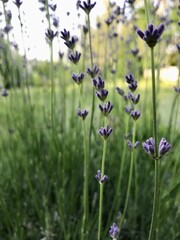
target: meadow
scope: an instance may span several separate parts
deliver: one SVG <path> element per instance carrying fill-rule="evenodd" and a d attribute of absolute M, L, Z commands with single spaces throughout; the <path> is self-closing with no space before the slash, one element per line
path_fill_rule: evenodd
<path fill-rule="evenodd" d="M 2 23 L 6 24 L 0 31 L 0 82 L 1 86 L 0 111 L 0 240 L 86 240 L 90 239 L 151 240 L 180 240 L 180 161 L 178 149 L 180 145 L 180 98 L 180 72 L 176 80 L 163 81 L 160 77 L 160 68 L 175 65 L 180 71 L 180 22 L 180 2 L 168 1 L 126 0 L 119 6 L 111 1 L 104 1 L 108 10 L 102 16 L 98 16 L 96 29 L 91 27 L 91 12 L 96 10 L 96 3 L 92 1 L 77 1 L 77 14 L 84 15 L 85 22 L 79 27 L 78 37 L 71 34 L 69 30 L 61 27 L 61 16 L 56 16 L 56 4 L 47 0 L 39 0 L 39 6 L 47 26 L 44 35 L 49 46 L 49 61 L 28 60 L 24 48 L 24 57 L 20 55 L 16 44 L 11 41 L 13 30 L 11 26 L 11 15 L 7 0 L 0 0 Z M 55 41 L 65 43 L 66 51 L 62 52 L 59 44 L 59 59 L 54 61 L 53 50 Z M 20 26 L 24 35 L 21 9 L 25 1 L 14 0 L 14 3 L 18 10 Z M 150 69 L 150 76 L 144 77 L 145 69 Z"/>

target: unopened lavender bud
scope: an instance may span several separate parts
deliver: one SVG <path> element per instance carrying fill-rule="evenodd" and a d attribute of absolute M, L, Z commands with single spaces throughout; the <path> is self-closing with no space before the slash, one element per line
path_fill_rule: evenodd
<path fill-rule="evenodd" d="M 108 125 L 104 128 L 103 126 L 100 130 L 99 128 L 99 133 L 104 140 L 105 140 L 109 137 L 112 132 L 112 128 L 108 127 L 110 126 Z"/>
<path fill-rule="evenodd" d="M 91 78 L 95 78 L 99 71 L 99 68 L 95 65 L 94 64 L 93 69 L 87 68 L 87 71 L 86 69 L 87 74 L 91 76 Z"/>
<path fill-rule="evenodd" d="M 70 54 L 68 58 L 69 58 L 69 60 L 73 62 L 75 64 L 77 64 L 79 62 L 81 55 L 81 53 L 78 53 L 77 51 L 74 53 Z"/>
<path fill-rule="evenodd" d="M 104 89 L 100 90 L 102 91 L 98 91 L 97 90 L 96 95 L 100 100 L 104 102 L 106 99 L 108 94 L 108 90 Z"/>
<path fill-rule="evenodd" d="M 142 146 L 146 153 L 147 153 L 153 158 L 155 158 L 155 142 L 153 138 L 152 137 L 146 140 L 146 141 L 142 143 Z"/>
<path fill-rule="evenodd" d="M 164 24 L 160 24 L 156 29 L 153 24 L 149 24 L 147 27 L 147 29 L 143 32 L 139 29 L 137 29 L 137 33 L 141 39 L 142 38 L 145 41 L 150 48 L 153 48 L 157 43 L 160 39 L 161 36 L 165 29 L 165 28 Z"/>
<path fill-rule="evenodd" d="M 180 93 L 180 87 L 174 86 L 174 89 L 176 93 Z"/>
<path fill-rule="evenodd" d="M 114 89 L 116 89 L 119 95 L 124 96 L 124 92 L 121 88 L 117 87 Z"/>
<path fill-rule="evenodd" d="M 113 238 L 113 240 L 117 239 L 119 235 L 120 231 L 116 224 L 117 223 L 113 223 L 113 224 L 110 229 L 109 232 L 111 238 Z"/>
<path fill-rule="evenodd" d="M 102 91 L 100 90 L 104 89 L 105 85 L 105 83 L 101 76 L 97 76 L 99 77 L 96 79 L 94 78 L 92 81 L 94 88 L 98 91 Z"/>
<path fill-rule="evenodd" d="M 104 184 L 107 180 L 108 179 L 107 175 L 103 175 L 103 177 L 100 170 L 98 170 L 96 175 L 95 176 L 95 177 L 98 181 L 100 184 Z"/>
<path fill-rule="evenodd" d="M 80 73 L 80 75 L 74 73 L 72 74 L 72 78 L 78 85 L 82 84 L 82 83 L 84 79 L 84 75 L 85 77 L 84 73 Z"/>
<path fill-rule="evenodd" d="M 171 148 L 171 146 L 169 142 L 166 142 L 168 141 L 164 138 L 162 138 L 159 144 L 159 151 L 158 149 L 159 157 L 160 157 L 164 156 L 168 151 L 169 153 L 169 151 Z"/>
<path fill-rule="evenodd" d="M 140 98 L 140 94 L 136 94 L 138 95 L 136 97 L 133 93 L 129 93 L 128 96 L 131 101 L 135 104 L 137 104 L 139 102 Z"/>
<path fill-rule="evenodd" d="M 99 106 L 99 108 L 102 113 L 104 116 L 108 116 L 112 110 L 113 108 L 113 106 L 110 102 L 109 100 L 108 102 L 104 104 L 104 105 L 103 107 L 100 103 Z"/>
<path fill-rule="evenodd" d="M 79 3 L 79 7 L 84 10 L 86 14 L 89 14 L 92 9 L 92 7 L 93 9 L 96 4 L 96 2 L 92 3 L 91 4 L 91 0 L 87 0 L 86 3 L 84 0 L 82 5 L 80 0 Z"/>
<path fill-rule="evenodd" d="M 140 117 L 141 113 L 137 110 L 134 110 L 133 112 L 132 110 L 130 114 L 133 119 L 136 120 Z"/>
<path fill-rule="evenodd" d="M 86 118 L 88 114 L 88 110 L 85 109 L 83 112 L 80 108 L 79 110 L 78 108 L 77 115 L 80 116 L 84 121 L 85 119 Z"/>

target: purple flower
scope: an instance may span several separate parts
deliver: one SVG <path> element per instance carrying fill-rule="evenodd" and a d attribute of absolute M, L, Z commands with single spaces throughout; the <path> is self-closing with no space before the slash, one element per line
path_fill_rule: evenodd
<path fill-rule="evenodd" d="M 80 0 L 79 3 L 80 4 L 78 4 L 80 8 L 84 10 L 86 14 L 89 14 L 92 9 L 96 4 L 96 2 L 95 2 L 91 4 L 91 0 L 87 0 L 86 3 L 84 0 L 82 5 Z"/>
<path fill-rule="evenodd" d="M 139 141 L 136 141 L 133 146 L 132 142 L 129 140 L 127 140 L 127 144 L 130 150 L 136 149 L 138 146 L 139 145 Z"/>
<path fill-rule="evenodd" d="M 126 81 L 128 84 L 128 86 L 131 91 L 135 91 L 137 87 L 137 82 L 134 78 L 132 74 L 130 73 L 131 74 L 127 74 L 125 77 Z"/>
<path fill-rule="evenodd" d="M 98 170 L 96 175 L 95 176 L 95 177 L 98 181 L 101 185 L 102 184 L 106 182 L 108 178 L 107 175 L 103 175 L 103 177 L 100 170 Z"/>
<path fill-rule="evenodd" d="M 3 31 L 6 33 L 8 33 L 14 28 L 10 25 L 12 24 L 8 24 L 4 27 Z"/>
<path fill-rule="evenodd" d="M 105 140 L 109 137 L 112 132 L 112 128 L 108 127 L 110 126 L 108 125 L 105 127 L 107 128 L 101 127 L 101 129 L 99 129 L 99 133 L 104 140 Z"/>
<path fill-rule="evenodd" d="M 61 31 L 61 38 L 65 40 L 66 41 L 68 41 L 70 38 L 70 32 L 65 29 L 63 30 L 65 31 Z"/>
<path fill-rule="evenodd" d="M 55 4 L 49 4 L 50 9 L 53 11 L 55 11 L 57 7 L 57 5 Z"/>
<path fill-rule="evenodd" d="M 88 27 L 84 25 L 82 26 L 83 32 L 85 35 L 88 33 Z"/>
<path fill-rule="evenodd" d="M 95 65 L 94 65 L 92 70 L 89 68 L 87 68 L 86 72 L 88 72 L 86 73 L 92 77 L 90 78 L 93 78 L 98 74 L 99 70 L 99 68 Z"/>
<path fill-rule="evenodd" d="M 104 89 L 100 89 L 102 90 L 96 92 L 96 96 L 102 101 L 104 102 L 106 99 L 108 94 L 108 90 Z"/>
<path fill-rule="evenodd" d="M 103 107 L 100 103 L 99 106 L 99 108 L 102 113 L 104 116 L 108 116 L 111 111 L 112 111 L 113 107 L 113 106 L 110 102 L 109 100 L 108 102 L 104 104 L 104 105 Z"/>
<path fill-rule="evenodd" d="M 136 96 L 132 93 L 128 93 L 128 96 L 131 101 L 135 104 L 137 104 L 139 102 L 140 98 L 140 94 L 136 94 L 138 95 Z"/>
<path fill-rule="evenodd" d="M 177 49 L 180 55 L 180 44 L 176 44 Z"/>
<path fill-rule="evenodd" d="M 130 112 L 134 110 L 134 106 L 126 106 L 124 109 L 127 114 L 128 114 L 132 113 Z"/>
<path fill-rule="evenodd" d="M 153 158 L 155 158 L 155 143 L 153 138 L 152 137 L 146 140 L 146 141 L 142 143 L 142 146 L 143 148 L 146 152 L 147 153 Z"/>
<path fill-rule="evenodd" d="M 174 86 L 174 89 L 176 93 L 180 93 L 180 87 Z"/>
<path fill-rule="evenodd" d="M 19 0 L 16 0 L 13 2 L 19 9 L 20 7 L 23 2 Z"/>
<path fill-rule="evenodd" d="M 134 57 L 138 55 L 139 51 L 139 49 L 137 47 L 135 50 L 131 49 L 131 53 Z"/>
<path fill-rule="evenodd" d="M 160 140 L 158 153 L 160 158 L 166 154 L 171 148 L 171 146 L 169 142 L 166 142 L 168 141 L 164 138 L 163 138 Z"/>
<path fill-rule="evenodd" d="M 52 21 L 53 19 L 53 26 L 57 28 L 59 27 L 59 18 L 54 16 L 53 15 Z"/>
<path fill-rule="evenodd" d="M 102 91 L 100 90 L 104 89 L 105 85 L 105 83 L 103 79 L 102 80 L 101 76 L 98 76 L 98 79 L 95 79 L 95 77 L 92 81 L 94 88 L 98 91 Z"/>
<path fill-rule="evenodd" d="M 7 97 L 8 95 L 8 93 L 6 89 L 3 89 L 1 94 L 3 97 Z"/>
<path fill-rule="evenodd" d="M 78 41 L 78 38 L 76 36 L 72 36 L 71 39 L 70 41 L 70 39 L 65 41 L 64 43 L 69 49 L 73 50 L 77 41 Z"/>
<path fill-rule="evenodd" d="M 85 109 L 83 112 L 80 108 L 79 110 L 78 108 L 77 115 L 80 116 L 84 121 L 85 119 L 86 118 L 88 114 L 88 110 Z"/>
<path fill-rule="evenodd" d="M 159 157 L 158 158 L 158 159 L 164 156 L 171 148 L 171 146 L 169 142 L 164 138 L 161 139 L 159 144 L 158 151 L 158 156 L 155 156 L 155 142 L 153 138 L 152 137 L 148 139 L 147 138 L 146 142 L 143 142 L 142 145 L 145 151 L 153 158 Z"/>
<path fill-rule="evenodd" d="M 47 30 L 45 34 L 47 38 L 51 43 L 56 35 L 57 36 L 58 33 L 53 31 L 54 30 L 48 29 Z"/>
<path fill-rule="evenodd" d="M 111 238 L 116 239 L 118 238 L 120 231 L 116 224 L 117 223 L 113 223 L 113 224 L 110 229 L 109 232 Z"/>
<path fill-rule="evenodd" d="M 117 87 L 114 89 L 116 89 L 119 95 L 124 96 L 124 92 L 121 88 Z"/>
<path fill-rule="evenodd" d="M 160 24 L 156 29 L 153 24 L 149 24 L 147 27 L 147 29 L 143 32 L 139 29 L 137 29 L 137 33 L 139 36 L 140 37 L 145 41 L 150 48 L 152 48 L 156 45 L 165 29 L 165 28 L 164 24 Z"/>
<path fill-rule="evenodd" d="M 74 73 L 72 74 L 72 78 L 78 85 L 82 84 L 84 77 L 85 76 L 84 73 L 80 73 L 80 75 Z"/>
<path fill-rule="evenodd" d="M 68 56 L 69 60 L 73 62 L 75 64 L 77 64 L 79 62 L 81 55 L 81 53 L 79 53 L 76 51 L 77 52 L 73 53 Z"/>
<path fill-rule="evenodd" d="M 136 120 L 140 117 L 141 113 L 137 110 L 134 110 L 130 112 L 131 117 L 135 120 Z"/>

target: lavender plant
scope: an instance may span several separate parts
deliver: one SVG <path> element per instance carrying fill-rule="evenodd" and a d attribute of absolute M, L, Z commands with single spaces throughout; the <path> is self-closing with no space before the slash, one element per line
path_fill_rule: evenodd
<path fill-rule="evenodd" d="M 149 24 L 146 30 L 143 33 L 139 28 L 137 31 L 138 36 L 143 39 L 150 48 L 151 52 L 151 59 L 152 81 L 152 90 L 153 120 L 153 140 L 152 138 L 149 143 L 148 139 L 146 143 L 143 143 L 143 147 L 147 153 L 148 152 L 155 160 L 155 173 L 154 194 L 153 207 L 152 216 L 150 230 L 148 239 L 151 240 L 154 238 L 154 232 L 157 231 L 157 226 L 158 218 L 159 212 L 158 214 L 159 196 L 159 176 L 160 158 L 165 155 L 165 153 L 169 151 L 171 147 L 171 146 L 163 137 L 160 143 L 159 150 L 158 149 L 158 129 L 157 124 L 156 103 L 156 86 L 155 77 L 154 56 L 154 48 L 158 42 L 161 36 L 165 29 L 165 26 L 161 23 L 156 29 L 153 24 Z"/>

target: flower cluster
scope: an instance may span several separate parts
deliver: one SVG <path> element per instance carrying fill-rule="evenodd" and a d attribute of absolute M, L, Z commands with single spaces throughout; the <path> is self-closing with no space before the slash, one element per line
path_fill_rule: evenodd
<path fill-rule="evenodd" d="M 91 76 L 91 78 L 95 78 L 99 71 L 99 68 L 95 65 L 94 64 L 93 69 L 87 68 L 87 71 L 86 69 L 87 74 Z"/>
<path fill-rule="evenodd" d="M 146 153 L 147 153 L 154 159 L 159 159 L 165 155 L 167 153 L 168 153 L 171 148 L 171 146 L 169 142 L 164 138 L 161 139 L 159 143 L 158 152 L 158 156 L 156 156 L 156 154 L 155 143 L 154 138 L 150 137 L 152 138 L 147 139 L 146 141 L 142 143 L 142 146 Z"/>
<path fill-rule="evenodd" d="M 116 224 L 117 223 L 113 223 L 113 224 L 110 229 L 109 231 L 110 237 L 114 239 L 114 240 L 118 238 L 120 231 Z"/>
<path fill-rule="evenodd" d="M 101 112 L 104 116 L 108 116 L 112 110 L 113 108 L 113 106 L 110 102 L 109 100 L 108 102 L 104 104 L 104 105 L 103 107 L 100 103 L 99 106 L 99 108 Z"/>
<path fill-rule="evenodd" d="M 78 109 L 77 113 L 78 117 L 79 115 L 84 121 L 85 119 L 86 118 L 88 114 L 88 110 L 85 109 L 84 111 L 80 109 Z"/>
<path fill-rule="evenodd" d="M 105 89 L 104 86 L 105 88 L 105 83 L 103 79 L 100 77 L 102 76 L 98 76 L 98 79 L 96 79 L 94 78 L 92 82 L 93 82 L 93 85 L 96 90 L 96 95 L 100 100 L 104 102 L 106 99 L 108 95 L 108 90 Z"/>
<path fill-rule="evenodd" d="M 147 27 L 147 28 L 144 32 L 139 29 L 137 29 L 137 33 L 141 39 L 142 38 L 145 41 L 150 48 L 154 48 L 157 43 L 160 39 L 161 36 L 165 29 L 165 28 L 164 24 L 160 24 L 156 29 L 153 24 L 149 24 Z"/>
<path fill-rule="evenodd" d="M 58 33 L 53 31 L 52 29 L 47 29 L 46 33 L 45 34 L 48 41 L 51 42 L 53 41 L 54 37 L 56 37 Z"/>
<path fill-rule="evenodd" d="M 107 139 L 110 135 L 112 132 L 112 128 L 109 127 L 109 125 L 105 126 L 107 127 L 102 127 L 99 129 L 99 133 L 104 140 L 108 140 Z"/>
<path fill-rule="evenodd" d="M 82 84 L 82 83 L 84 79 L 84 75 L 85 77 L 84 73 L 80 73 L 79 75 L 74 73 L 72 74 L 72 78 L 78 85 Z"/>
<path fill-rule="evenodd" d="M 101 185 L 102 184 L 106 182 L 108 178 L 107 175 L 103 175 L 103 177 L 100 170 L 98 170 L 96 175 L 95 176 L 95 177 L 98 181 Z"/>
<path fill-rule="evenodd" d="M 91 0 L 90 0 L 85 1 L 87 2 L 83 1 L 83 4 L 81 4 L 81 1 L 79 1 L 78 6 L 85 11 L 86 14 L 89 14 L 92 9 L 92 7 L 93 9 L 96 4 L 96 2 L 92 3 L 91 4 Z"/>

